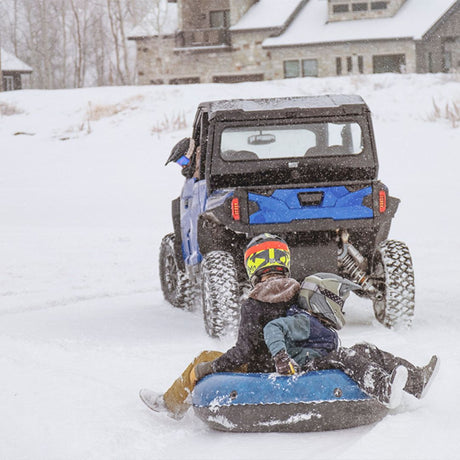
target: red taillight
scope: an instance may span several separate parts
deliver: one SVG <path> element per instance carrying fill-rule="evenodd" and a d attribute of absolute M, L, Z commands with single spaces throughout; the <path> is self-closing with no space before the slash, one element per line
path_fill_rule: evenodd
<path fill-rule="evenodd" d="M 379 211 L 380 213 L 384 213 L 386 211 L 387 203 L 386 204 L 387 199 L 385 190 L 380 190 L 379 193 Z"/>
<path fill-rule="evenodd" d="M 231 204 L 232 216 L 234 220 L 239 221 L 240 219 L 240 208 L 239 199 L 237 198 L 233 198 Z"/>

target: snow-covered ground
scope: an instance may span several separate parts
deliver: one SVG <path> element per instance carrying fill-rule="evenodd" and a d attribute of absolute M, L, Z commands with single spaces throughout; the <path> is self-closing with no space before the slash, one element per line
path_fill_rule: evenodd
<path fill-rule="evenodd" d="M 449 75 L 379 75 L 224 85 L 101 88 L 59 91 L 25 91 L 0 94 L 0 110 L 15 109 L 20 113 L 0 117 L 0 459 L 280 459 L 459 459 L 458 442 L 460 401 L 456 389 L 460 376 L 458 265 L 460 129 L 445 119 L 433 117 L 433 100 L 443 111 L 447 103 L 460 105 L 460 78 Z M 342 335 L 345 346 L 365 339 L 423 365 L 434 352 L 442 357 L 441 371 L 429 394 L 422 402 L 406 396 L 402 406 L 376 425 L 336 432 L 295 434 L 231 434 L 212 431 L 190 412 L 181 422 L 147 411 L 136 394 L 141 386 L 163 391 L 201 349 L 228 349 L 233 339 L 214 340 L 206 336 L 199 312 L 190 313 L 174 309 L 163 300 L 158 279 L 158 246 L 163 235 L 171 230 L 170 201 L 178 195 L 183 179 L 176 165 L 163 166 L 174 143 L 189 134 L 195 108 L 199 101 L 226 98 L 308 95 L 356 92 L 364 97 L 373 111 L 380 162 L 380 177 L 402 201 L 390 235 L 409 243 L 416 270 L 417 306 L 413 329 L 403 334 L 387 330 L 374 320 L 370 303 L 354 296 L 347 303 L 347 324 Z M 187 127 L 173 121 L 185 118 Z"/>

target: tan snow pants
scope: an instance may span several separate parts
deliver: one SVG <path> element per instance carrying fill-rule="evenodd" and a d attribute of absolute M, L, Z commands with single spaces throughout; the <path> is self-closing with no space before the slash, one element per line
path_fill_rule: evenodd
<path fill-rule="evenodd" d="M 202 351 L 187 367 L 181 375 L 170 387 L 163 396 L 166 407 L 175 417 L 180 418 L 184 415 L 189 408 L 191 404 L 189 396 L 191 393 L 195 385 L 190 378 L 190 373 L 195 366 L 200 363 L 212 361 L 220 356 L 224 353 L 217 351 Z"/>

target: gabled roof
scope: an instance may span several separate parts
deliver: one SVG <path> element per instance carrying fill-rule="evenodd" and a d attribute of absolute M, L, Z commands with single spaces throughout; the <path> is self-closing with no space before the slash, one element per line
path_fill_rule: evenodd
<path fill-rule="evenodd" d="M 291 16 L 301 4 L 305 0 L 260 0 L 252 6 L 251 6 L 244 16 L 236 24 L 229 29 L 232 31 L 238 31 L 264 29 L 274 29 L 283 28 L 289 20 Z"/>
<path fill-rule="evenodd" d="M 12 54 L 7 52 L 3 49 L 1 49 L 1 71 L 14 71 L 22 73 L 30 73 L 34 70 L 22 61 Z"/>
<path fill-rule="evenodd" d="M 419 39 L 454 5 L 460 0 L 407 0 L 393 17 L 373 19 L 361 19 L 357 20 L 328 22 L 328 6 L 326 0 L 309 0 L 307 4 L 299 13 L 284 33 L 277 37 L 267 38 L 263 43 L 263 47 L 277 47 L 307 44 L 386 39 L 404 38 Z"/>
<path fill-rule="evenodd" d="M 161 0 L 157 4 L 155 1 L 155 6 L 152 6 L 152 9 L 144 18 L 129 34 L 128 38 L 133 39 L 145 37 L 151 37 L 161 35 L 170 35 L 175 33 L 178 28 L 178 14 L 177 3 L 171 3 L 166 0 Z"/>
<path fill-rule="evenodd" d="M 277 30 L 279 35 L 265 39 L 263 47 L 280 47 L 297 45 L 400 38 L 421 39 L 442 17 L 452 6 L 460 4 L 460 0 L 407 0 L 393 17 L 383 18 L 328 22 L 328 9 L 327 0 L 258 0 L 230 30 L 234 32 L 269 29 Z M 178 16 L 177 3 L 160 0 L 158 6 L 147 15 L 130 33 L 128 38 L 132 39 L 162 35 L 173 35 L 178 29 Z"/>

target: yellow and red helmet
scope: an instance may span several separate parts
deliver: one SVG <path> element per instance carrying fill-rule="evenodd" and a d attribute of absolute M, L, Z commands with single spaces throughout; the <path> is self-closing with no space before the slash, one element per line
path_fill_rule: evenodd
<path fill-rule="evenodd" d="M 245 265 L 248 276 L 252 284 L 256 284 L 262 275 L 270 273 L 278 273 L 289 276 L 290 270 L 290 251 L 286 242 L 280 237 L 268 233 L 264 233 L 253 238 L 247 246 L 244 257 Z"/>

